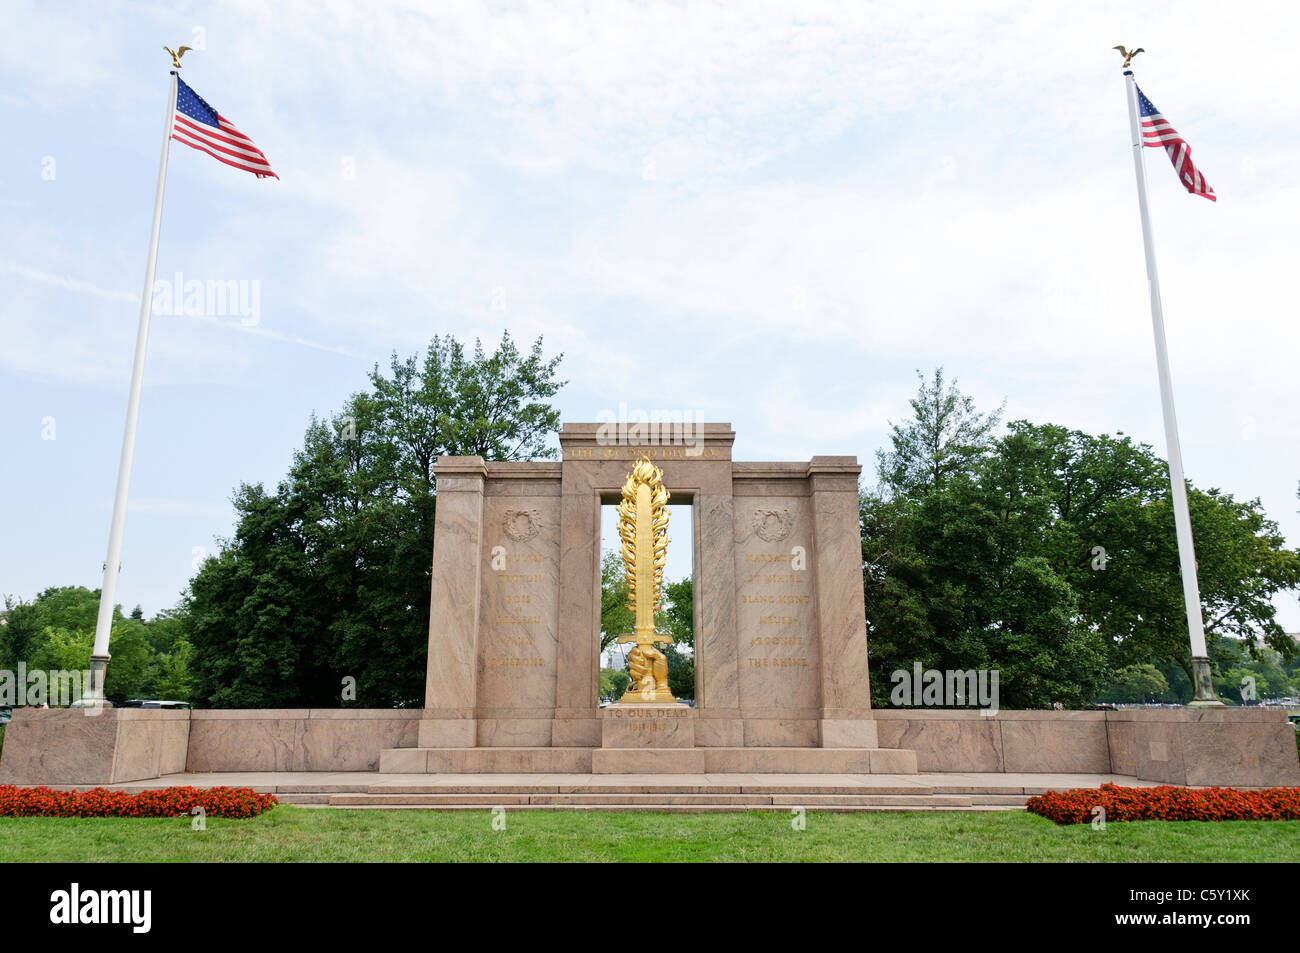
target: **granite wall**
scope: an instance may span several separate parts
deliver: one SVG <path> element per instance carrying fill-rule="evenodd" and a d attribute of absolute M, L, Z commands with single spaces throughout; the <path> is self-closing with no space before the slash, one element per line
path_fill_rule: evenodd
<path fill-rule="evenodd" d="M 131 709 L 104 709 L 96 713 L 81 709 L 50 709 L 18 708 L 6 729 L 3 751 L 0 755 L 0 784 L 51 784 L 118 783 L 185 771 L 191 712 Z"/>
<path fill-rule="evenodd" d="M 874 717 L 881 748 L 914 752 L 920 772 L 1033 773 L 1109 773 L 1180 785 L 1300 786 L 1293 729 L 1281 711 L 1167 709 L 1110 712 L 1002 711 L 990 718 L 975 711 L 875 710 Z M 182 772 L 293 771 L 378 771 L 380 751 L 402 749 L 427 760 L 428 752 L 416 749 L 420 710 L 274 710 L 176 711 L 108 709 L 94 717 L 77 710 L 16 709 L 0 758 L 0 784 L 117 783 Z M 589 749 L 555 748 L 536 752 L 591 758 Z M 503 770 L 516 761 L 521 749 L 501 748 Z M 430 770 L 456 770 L 451 762 L 438 761 Z M 719 760 L 716 770 L 740 768 Z M 838 770 L 855 770 L 847 761 Z M 767 749 L 776 757 L 783 749 Z"/>
<path fill-rule="evenodd" d="M 1297 761 L 1295 733 L 1283 711 L 1228 709 L 1209 710 L 1151 709 L 1117 711 L 1001 711 L 990 717 L 977 711 L 875 710 L 880 746 L 915 751 L 920 772 L 1111 773 L 1179 785 L 1270 786 L 1300 785 L 1300 765 Z"/>
<path fill-rule="evenodd" d="M 197 710 L 190 712 L 189 746 L 185 770 L 192 772 L 247 771 L 377 771 L 380 752 L 386 748 L 415 746 L 421 710 L 349 709 L 271 709 L 265 710 Z"/>
<path fill-rule="evenodd" d="M 416 745 L 420 710 L 264 710 L 180 711 L 108 708 L 93 716 L 83 710 L 19 708 L 7 728 L 0 764 L 0 783 L 27 785 L 117 783 L 185 772 L 274 771 L 377 771 L 381 750 Z"/>

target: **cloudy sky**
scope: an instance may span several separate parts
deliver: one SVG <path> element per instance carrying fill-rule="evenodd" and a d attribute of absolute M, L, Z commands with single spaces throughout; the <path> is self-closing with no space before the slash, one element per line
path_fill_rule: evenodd
<path fill-rule="evenodd" d="M 229 496 L 239 481 L 277 481 L 313 412 L 330 414 L 390 352 L 413 353 L 439 332 L 493 343 L 504 329 L 564 354 L 563 418 L 588 421 L 622 402 L 733 422 L 738 459 L 803 459 L 815 453 L 854 453 L 869 466 L 916 386 L 915 371 L 942 365 L 987 409 L 1006 399 L 1008 417 L 1131 434 L 1164 450 L 1118 43 L 1147 47 L 1135 64 L 1143 89 L 1189 141 L 1219 203 L 1185 194 L 1162 152 L 1146 155 L 1186 468 L 1195 483 L 1261 499 L 1292 541 L 1299 538 L 1300 332 L 1291 286 L 1300 206 L 1294 6 L 1238 4 L 1227 28 L 1211 4 L 827 3 L 405 3 L 8 3 L 0 43 L 0 502 L 0 592 L 28 598 L 51 584 L 97 585 L 105 551 L 170 68 L 161 45 L 189 44 L 183 78 L 262 147 L 281 179 L 259 181 L 180 145 L 172 148 L 158 278 L 244 282 L 259 295 L 242 314 L 154 317 L 118 599 L 152 613 L 175 603 L 195 564 L 233 524 Z M 1300 605 L 1281 603 L 1283 624 L 1300 630 Z"/>

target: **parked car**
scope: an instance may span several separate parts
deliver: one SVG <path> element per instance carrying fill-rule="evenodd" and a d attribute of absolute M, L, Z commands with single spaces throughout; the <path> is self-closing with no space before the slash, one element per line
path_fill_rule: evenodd
<path fill-rule="evenodd" d="M 163 709 L 178 710 L 188 710 L 192 707 L 190 703 L 182 701 L 170 700 L 130 699 L 122 703 L 120 707 L 125 708 Z"/>
<path fill-rule="evenodd" d="M 87 709 L 96 707 L 96 703 L 86 697 L 72 702 L 68 707 L 75 709 Z M 115 707 L 113 703 L 106 698 L 99 704 L 105 708 L 111 708 Z"/>
<path fill-rule="evenodd" d="M 2 706 L 0 709 L 0 725 L 8 724 L 12 717 L 12 708 L 7 706 Z"/>

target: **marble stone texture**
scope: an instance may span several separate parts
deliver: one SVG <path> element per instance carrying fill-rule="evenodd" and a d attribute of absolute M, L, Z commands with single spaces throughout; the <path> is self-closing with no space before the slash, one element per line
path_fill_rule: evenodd
<path fill-rule="evenodd" d="M 382 752 L 379 772 L 397 774 L 504 774 L 585 773 L 649 777 L 661 774 L 814 774 L 818 775 L 917 774 L 915 755 L 911 752 L 885 749 L 769 748 L 542 748 L 447 748 L 439 749 L 397 748 Z"/>
<path fill-rule="evenodd" d="M 821 704 L 828 709 L 868 709 L 870 705 L 864 595 L 860 568 L 861 564 L 858 481 L 861 469 L 854 456 L 814 456 L 808 466 L 816 545 L 814 571 L 817 599 L 818 638 L 821 669 Z"/>
<path fill-rule="evenodd" d="M 601 725 L 598 715 L 598 710 L 593 708 L 576 711 L 557 710 L 556 715 L 551 724 L 552 745 L 559 747 L 598 747 L 601 742 Z"/>
<path fill-rule="evenodd" d="M 701 749 L 705 755 L 706 770 L 711 773 L 806 773 L 829 774 L 865 774 L 871 772 L 871 757 L 875 752 L 870 749 L 833 749 L 814 747 L 747 747 L 738 748 Z"/>
<path fill-rule="evenodd" d="M 150 778 L 183 768 L 188 740 L 189 711 L 105 709 L 94 715 L 80 709 L 46 709 L 18 708 L 6 729 L 5 745 L 0 756 L 0 783 L 29 785 L 71 783 L 79 784 L 112 783 Z"/>
<path fill-rule="evenodd" d="M 635 704 L 631 705 L 614 705 L 601 709 L 602 748 L 694 748 L 695 742 L 696 712 L 688 705 Z"/>
<path fill-rule="evenodd" d="M 477 745 L 485 747 L 546 747 L 552 744 L 552 720 L 548 715 L 544 717 L 485 717 L 477 719 Z"/>
<path fill-rule="evenodd" d="M 1282 710 L 1234 709 L 1204 710 L 1160 709 L 1147 711 L 1129 710 L 1106 713 L 1118 736 L 1131 735 L 1131 749 L 1137 777 L 1172 784 L 1238 786 L 1300 785 L 1300 766 L 1295 757 L 1294 731 Z"/>
<path fill-rule="evenodd" d="M 878 733 L 875 719 L 864 719 L 822 719 L 819 723 L 819 746 L 829 748 L 859 747 L 864 748 L 878 748 Z"/>
<path fill-rule="evenodd" d="M 706 772 L 706 752 L 716 749 L 688 748 L 644 748 L 601 748 L 591 751 L 591 774 L 700 774 Z"/>
<path fill-rule="evenodd" d="M 489 467 L 490 485 L 500 488 L 503 494 L 484 499 L 484 530 L 479 558 L 483 564 L 478 644 L 478 682 L 475 703 L 477 708 L 555 709 L 556 703 L 556 661 L 559 644 L 558 599 L 560 543 L 560 501 L 558 481 L 501 480 L 495 465 Z"/>
<path fill-rule="evenodd" d="M 1239 710 L 1136 709 L 1112 712 L 1072 711 L 1001 711 L 991 718 L 976 711 L 878 710 L 874 711 L 881 746 L 915 751 L 920 771 L 1111 773 L 1159 783 L 1256 787 L 1300 784 L 1300 766 L 1296 763 L 1294 733 L 1282 711 Z"/>
<path fill-rule="evenodd" d="M 289 709 L 281 710 L 197 710 L 192 712 L 186 770 L 193 772 L 220 771 L 377 770 L 380 753 L 383 749 L 417 744 L 421 713 L 417 710 L 319 709 Z"/>
<path fill-rule="evenodd" d="M 1030 772 L 1103 773 L 1110 771 L 1110 753 L 1104 712 L 1053 712 L 1056 718 L 1017 718 L 1030 713 L 1012 712 L 1000 721 L 1003 756 L 1003 770 L 1009 772 Z"/>
<path fill-rule="evenodd" d="M 1108 748 L 1110 753 L 1110 763 L 1112 771 L 1117 774 L 1137 776 L 1137 758 L 1134 725 L 1133 721 L 1123 721 L 1107 718 L 1106 723 Z"/>
<path fill-rule="evenodd" d="M 477 742 L 477 720 L 471 717 L 429 717 L 427 711 L 417 727 L 417 744 L 422 747 L 444 747 L 448 746 L 473 747 Z M 438 711 L 439 716 L 447 713 Z"/>
<path fill-rule="evenodd" d="M 819 721 L 815 718 L 806 718 L 758 717 L 747 714 L 743 722 L 744 747 L 819 747 Z"/>
<path fill-rule="evenodd" d="M 1110 759 L 1105 712 L 1035 711 L 1000 711 L 995 715 L 986 715 L 974 710 L 875 710 L 881 746 L 916 750 L 920 770 L 998 772 L 1042 771 L 1046 772 L 1107 773 Z"/>
<path fill-rule="evenodd" d="M 719 710 L 707 708 L 701 709 L 697 707 L 697 719 L 695 729 L 695 742 L 698 747 L 743 747 L 744 731 L 744 723 L 737 710 Z"/>
<path fill-rule="evenodd" d="M 476 702 L 482 559 L 484 486 L 487 470 L 481 457 L 441 457 L 435 467 L 438 497 L 432 565 L 430 626 L 426 674 L 425 711 L 433 718 L 439 709 L 472 709 Z"/>
<path fill-rule="evenodd" d="M 735 505 L 733 560 L 736 582 L 740 708 L 748 720 L 756 709 L 816 709 L 821 705 L 822 685 L 814 543 L 814 517 L 805 482 L 794 483 L 789 495 L 743 496 Z M 773 725 L 746 734 L 746 744 L 817 744 L 815 723 L 802 740 L 783 740 L 772 735 Z"/>

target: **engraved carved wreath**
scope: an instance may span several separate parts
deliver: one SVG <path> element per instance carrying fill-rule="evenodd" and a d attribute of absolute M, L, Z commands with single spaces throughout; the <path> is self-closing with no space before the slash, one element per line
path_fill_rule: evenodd
<path fill-rule="evenodd" d="M 756 534 L 765 541 L 774 543 L 782 541 L 789 536 L 793 528 L 794 519 L 788 509 L 760 509 L 754 512 L 753 521 L 753 528 Z"/>
<path fill-rule="evenodd" d="M 523 542 L 530 540 L 536 536 L 541 528 L 541 518 L 540 511 L 536 509 L 506 510 L 503 521 L 504 532 L 514 541 Z"/>

